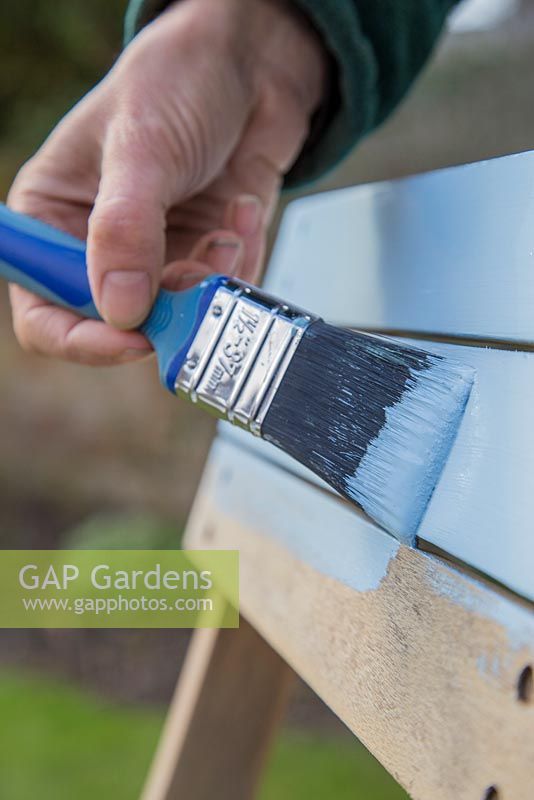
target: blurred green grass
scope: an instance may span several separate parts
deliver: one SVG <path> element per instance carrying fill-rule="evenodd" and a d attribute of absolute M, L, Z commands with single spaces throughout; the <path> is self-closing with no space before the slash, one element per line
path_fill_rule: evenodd
<path fill-rule="evenodd" d="M 155 747 L 163 719 L 163 713 L 152 709 L 124 707 L 110 704 L 57 681 L 3 670 L 0 674 L 0 718 L 2 722 L 0 741 L 0 797 L 12 800 L 28 800 L 31 796 L 44 800 L 93 800 L 98 797 L 120 800 L 137 800 Z M 351 739 L 326 737 L 319 734 L 285 730 L 279 737 L 268 766 L 259 800 L 401 800 L 407 796 L 363 748 Z"/>
<path fill-rule="evenodd" d="M 265 775 L 259 800 L 407 800 L 407 795 L 393 779 L 356 739 L 327 737 L 318 733 L 299 732 L 287 730 L 279 737 Z"/>

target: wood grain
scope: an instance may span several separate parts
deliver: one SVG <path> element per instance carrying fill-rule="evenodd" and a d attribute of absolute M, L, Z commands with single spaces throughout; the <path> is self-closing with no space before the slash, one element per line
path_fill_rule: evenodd
<path fill-rule="evenodd" d="M 293 674 L 290 668 L 246 621 L 242 620 L 239 629 L 225 630 L 202 629 L 195 632 L 141 800 L 214 800 L 249 800 L 253 797 L 267 750 L 284 705 L 289 684 Z"/>
<path fill-rule="evenodd" d="M 265 644 L 248 650 L 245 637 L 229 646 L 231 632 L 198 631 L 143 800 L 250 797 L 271 725 L 259 722 L 268 707 L 266 685 L 281 698 L 288 662 L 315 690 L 416 800 L 531 799 L 534 756 L 534 699 L 531 692 L 534 657 L 534 614 L 533 605 L 434 556 L 400 544 L 339 498 L 310 473 L 262 441 L 228 428 L 215 445 L 187 528 L 187 546 L 240 549 L 243 614 L 285 660 L 277 659 Z M 534 549 L 530 544 L 534 505 L 531 477 L 534 472 L 534 269 L 534 152 L 402 180 L 360 187 L 296 201 L 286 213 L 265 285 L 270 291 L 344 326 L 412 333 L 417 344 L 477 367 L 477 380 L 455 446 L 418 532 L 427 542 L 528 598 L 534 599 Z M 420 341 L 426 335 L 517 343 L 528 353 Z M 240 747 L 228 749 L 223 728 L 231 708 L 240 724 L 230 728 Z M 260 682 L 253 680 L 249 699 L 243 697 L 243 681 L 251 679 L 243 663 L 256 664 Z M 220 777 L 231 763 L 230 793 Z"/>
<path fill-rule="evenodd" d="M 400 545 L 355 512 L 350 525 L 344 508 L 336 498 L 229 443 L 216 443 L 188 527 L 187 546 L 239 548 L 241 556 L 241 601 L 243 613 L 271 644 L 353 730 L 416 800 L 482 800 L 489 785 L 497 786 L 502 798 L 529 800 L 532 796 L 532 765 L 534 761 L 534 705 L 519 698 L 518 684 L 523 667 L 534 664 L 534 614 L 531 607 L 463 574 L 430 555 Z"/>
<path fill-rule="evenodd" d="M 534 343 L 534 193 L 534 151 L 396 180 L 318 194 L 292 203 L 286 211 L 266 280 L 267 289 L 309 310 L 321 314 L 328 322 L 371 329 L 406 331 Z"/>

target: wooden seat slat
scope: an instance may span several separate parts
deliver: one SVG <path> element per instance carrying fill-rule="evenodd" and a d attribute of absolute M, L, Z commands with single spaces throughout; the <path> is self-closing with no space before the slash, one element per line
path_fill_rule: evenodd
<path fill-rule="evenodd" d="M 318 194 L 293 202 L 286 211 L 265 284 L 272 292 L 324 316 L 327 321 L 364 328 L 534 343 L 534 151 L 397 180 Z"/>
<path fill-rule="evenodd" d="M 498 785 L 504 797 L 531 800 L 534 706 L 518 697 L 518 681 L 524 667 L 534 662 L 534 613 L 531 608 L 464 574 L 435 557 L 400 544 L 331 496 L 231 442 L 219 440 L 214 446 L 188 526 L 187 547 L 240 549 L 241 609 L 246 618 L 331 707 L 416 800 L 470 800 L 484 797 L 487 786 Z"/>

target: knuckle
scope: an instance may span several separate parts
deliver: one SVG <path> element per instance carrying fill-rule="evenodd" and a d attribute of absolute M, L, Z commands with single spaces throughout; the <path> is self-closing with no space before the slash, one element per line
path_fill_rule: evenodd
<path fill-rule="evenodd" d="M 130 202 L 119 197 L 99 203 L 93 212 L 89 221 L 89 243 L 91 248 L 103 252 L 117 253 L 122 251 L 127 252 L 133 256 L 137 254 L 141 257 L 150 249 L 147 233 L 147 216 L 141 208 L 137 207 Z"/>
<path fill-rule="evenodd" d="M 116 153 L 122 153 L 132 163 L 141 179 L 151 179 L 156 174 L 160 174 L 163 184 L 168 182 L 169 170 L 173 171 L 178 168 L 188 174 L 191 170 L 191 165 L 195 162 L 198 143 L 203 137 L 202 128 L 191 109 L 186 98 L 182 98 L 179 104 L 171 103 L 165 109 L 151 100 L 140 108 L 138 95 L 123 98 L 121 114 L 117 119 L 112 132 L 113 148 Z"/>
<path fill-rule="evenodd" d="M 13 317 L 13 328 L 16 339 L 23 350 L 28 353 L 36 354 L 38 351 L 35 340 L 32 334 L 31 326 L 28 321 L 26 315 L 18 314 L 14 312 Z"/>
<path fill-rule="evenodd" d="M 169 124 L 163 112 L 158 106 L 141 104 L 137 93 L 126 90 L 123 96 L 121 104 L 121 112 L 115 122 L 111 131 L 116 148 L 125 149 L 133 155 L 140 150 L 146 157 L 146 151 L 150 152 L 155 144 L 165 141 L 168 131 Z"/>
<path fill-rule="evenodd" d="M 56 355 L 57 334 L 55 320 L 57 310 L 56 306 L 38 305 L 18 311 L 14 303 L 13 324 L 15 334 L 22 348 L 28 353 L 47 356 Z"/>
<path fill-rule="evenodd" d="M 16 210 L 22 211 L 30 213 L 42 206 L 42 193 L 36 189 L 37 159 L 35 155 L 20 168 L 9 190 L 8 199 L 9 204 Z"/>

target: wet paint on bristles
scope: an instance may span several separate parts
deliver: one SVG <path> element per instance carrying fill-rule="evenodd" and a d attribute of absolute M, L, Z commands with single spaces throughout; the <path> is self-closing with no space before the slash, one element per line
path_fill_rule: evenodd
<path fill-rule="evenodd" d="M 262 436 L 311 469 L 345 497 L 356 502 L 374 519 L 397 538 L 407 542 L 412 541 L 442 471 L 459 426 L 473 381 L 474 371 L 468 367 L 389 339 L 334 327 L 318 320 L 306 330 L 262 425 Z"/>
<path fill-rule="evenodd" d="M 160 291 L 141 330 L 155 349 L 162 383 L 167 389 L 272 442 L 315 472 L 344 496 L 359 504 L 377 521 L 398 537 L 411 542 L 441 473 L 459 425 L 474 375 L 469 369 L 397 342 L 331 327 L 313 315 L 234 278 L 215 273 L 184 292 Z M 11 210 L 0 204 L 0 276 L 84 316 L 100 320 L 88 279 L 84 243 L 39 221 Z"/>

